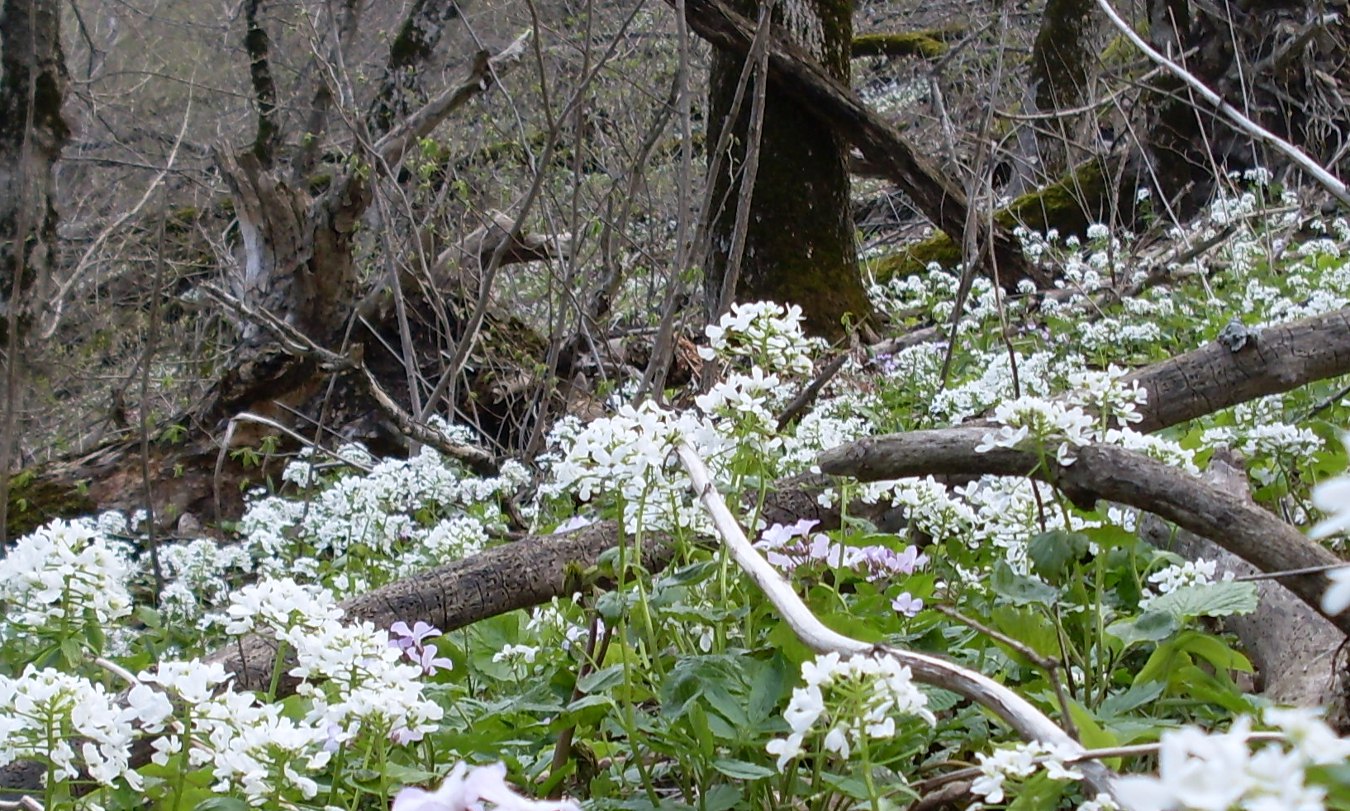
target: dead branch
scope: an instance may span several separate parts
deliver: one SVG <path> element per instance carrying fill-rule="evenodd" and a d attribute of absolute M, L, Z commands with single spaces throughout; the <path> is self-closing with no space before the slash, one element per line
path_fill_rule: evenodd
<path fill-rule="evenodd" d="M 1077 506 L 1090 510 L 1100 499 L 1131 506 L 1159 516 L 1211 541 L 1267 573 L 1339 564 L 1340 560 L 1331 551 L 1311 541 L 1288 524 L 1245 499 L 1222 490 L 1176 468 L 1118 446 L 1094 445 L 1078 449 L 1078 459 L 1066 467 L 1031 451 L 997 447 L 981 454 L 975 450 L 989 429 L 984 426 L 962 426 L 865 439 L 825 452 L 819 462 L 822 472 L 873 481 L 925 475 L 994 475 L 1028 477 L 1052 483 Z M 1330 583 L 1324 572 L 1317 572 L 1286 577 L 1286 586 L 1321 614 L 1321 597 Z M 1329 619 L 1344 632 L 1350 632 L 1350 611 Z"/>
<path fill-rule="evenodd" d="M 620 535 L 616 522 L 605 521 L 559 535 L 535 535 L 485 551 L 383 587 L 342 604 L 349 622 L 372 622 L 376 627 L 385 628 L 400 620 L 413 624 L 420 620 L 448 632 L 500 614 L 545 603 L 556 597 L 567 597 L 597 579 L 592 571 L 602 554 L 615 546 Z M 267 689 L 272 675 L 276 641 L 254 634 L 222 648 L 209 656 L 208 661 L 222 663 L 241 689 Z M 675 550 L 668 538 L 648 535 L 642 547 L 642 566 L 649 572 L 660 571 L 669 563 Z M 293 682 L 278 689 L 285 694 L 295 687 Z"/>
<path fill-rule="evenodd" d="M 1133 428 L 1148 433 L 1260 397 L 1289 391 L 1315 381 L 1350 373 L 1350 307 L 1326 314 L 1263 329 L 1250 335 L 1247 344 L 1235 352 L 1217 341 L 1193 351 L 1141 369 L 1125 378 L 1126 382 L 1137 382 L 1149 392 L 1143 421 Z"/>
<path fill-rule="evenodd" d="M 388 167 L 398 163 L 409 148 L 436 128 L 449 114 L 458 109 L 475 96 L 489 89 L 496 80 L 497 74 L 520 61 L 531 33 L 526 31 L 510 44 L 494 55 L 482 50 L 476 54 L 468 76 L 457 85 L 443 91 L 421 108 L 399 123 L 375 143 L 374 151 Z"/>
<path fill-rule="evenodd" d="M 890 646 L 868 643 L 845 636 L 825 626 L 800 599 L 791 584 L 753 548 L 716 488 L 698 454 L 689 445 L 681 443 L 676 451 L 690 476 L 695 491 L 713 519 L 734 560 L 765 594 L 798 638 L 813 650 L 821 653 L 836 652 L 841 654 L 888 655 L 910 670 L 916 680 L 955 692 L 993 711 L 1025 739 L 1059 745 L 1074 753 L 1084 752 L 1082 746 L 1032 704 L 1014 691 L 982 674 L 939 658 Z M 1099 792 L 1111 793 L 1114 774 L 1100 762 L 1081 763 L 1086 783 Z"/>
<path fill-rule="evenodd" d="M 1347 636 L 1290 592 L 1279 579 L 1263 578 L 1256 581 L 1259 600 L 1257 610 L 1249 615 L 1226 617 L 1222 625 L 1237 636 L 1262 679 L 1262 693 L 1278 704 L 1324 708 L 1328 722 L 1342 728 L 1350 721 L 1350 673 L 1335 666 Z M 1159 549 L 1169 549 L 1189 560 L 1204 558 L 1216 564 L 1215 576 L 1250 578 L 1257 574 L 1255 567 L 1204 538 L 1184 530 L 1176 531 L 1154 516 L 1145 516 L 1139 525 L 1139 535 Z M 1205 476 L 1216 487 L 1250 501 L 1247 475 L 1231 452 L 1223 448 L 1215 452 Z"/>

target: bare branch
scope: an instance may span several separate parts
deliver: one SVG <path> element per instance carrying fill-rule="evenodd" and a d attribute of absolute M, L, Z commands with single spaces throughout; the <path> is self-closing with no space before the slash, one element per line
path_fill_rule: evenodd
<path fill-rule="evenodd" d="M 1266 572 L 1333 565 L 1340 561 L 1332 552 L 1304 537 L 1299 531 L 1252 503 L 1164 463 L 1118 446 L 1094 445 L 1078 449 L 1078 458 L 1071 465 L 1060 465 L 1033 451 L 997 447 L 983 453 L 975 450 L 989 430 L 986 426 L 961 426 L 865 439 L 827 451 L 818 461 L 823 472 L 871 481 L 929 475 L 997 475 L 1035 478 L 1053 484 L 1078 506 L 1089 509 L 1100 499 L 1131 506 L 1156 515 L 1209 540 Z M 1321 614 L 1321 597 L 1330 583 L 1324 572 L 1286 577 L 1285 585 Z M 1350 611 L 1329 619 L 1343 631 L 1350 632 Z"/>
<path fill-rule="evenodd" d="M 1096 1 L 1116 28 L 1150 59 L 1177 77 L 1241 129 L 1253 137 L 1270 145 L 1297 164 L 1346 206 L 1350 206 L 1350 192 L 1346 185 L 1297 147 L 1254 121 L 1235 108 L 1189 72 L 1154 49 L 1138 35 L 1132 27 L 1121 18 L 1107 0 Z"/>
<path fill-rule="evenodd" d="M 753 548 L 716 488 L 696 450 L 681 442 L 677 452 L 693 483 L 693 488 L 712 518 L 733 559 L 764 593 L 797 637 L 810 648 L 818 652 L 890 656 L 911 670 L 917 680 L 955 692 L 993 711 L 1025 739 L 1064 747 L 1075 754 L 1085 753 L 1084 748 L 1037 708 L 1012 690 L 977 672 L 936 657 L 889 646 L 867 643 L 836 632 L 824 625 L 799 598 L 790 583 Z M 1115 775 L 1101 763 L 1082 764 L 1086 783 L 1099 792 L 1111 793 Z"/>

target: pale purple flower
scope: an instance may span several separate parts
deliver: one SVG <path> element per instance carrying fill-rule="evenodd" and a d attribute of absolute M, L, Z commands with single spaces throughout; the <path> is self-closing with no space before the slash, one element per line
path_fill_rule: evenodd
<path fill-rule="evenodd" d="M 580 806 L 575 801 L 530 800 L 517 793 L 505 782 L 506 768 L 503 763 L 471 768 L 461 761 L 436 791 L 431 792 L 418 788 L 404 788 L 394 799 L 391 811 L 484 811 L 483 801 L 491 802 L 497 811 L 580 811 Z"/>
<path fill-rule="evenodd" d="M 806 536 L 814 526 L 818 524 L 819 520 L 801 519 L 793 524 L 787 525 L 775 523 L 763 532 L 760 538 L 759 545 L 770 548 L 783 546 L 793 539 Z"/>
<path fill-rule="evenodd" d="M 576 515 L 567 519 L 553 529 L 552 534 L 562 534 L 566 533 L 589 526 L 595 522 L 595 519 L 586 516 Z"/>
<path fill-rule="evenodd" d="M 420 648 L 427 638 L 440 635 L 440 630 L 422 621 L 417 621 L 411 630 L 405 621 L 397 621 L 390 628 L 391 637 L 390 646 L 406 651 L 410 648 Z"/>
<path fill-rule="evenodd" d="M 914 617 L 923 609 L 923 600 L 912 596 L 909 592 L 904 592 L 892 601 L 891 606 L 894 610 L 907 617 Z"/>
<path fill-rule="evenodd" d="M 440 630 L 420 620 L 410 629 L 406 622 L 398 621 L 390 629 L 391 637 L 389 645 L 402 651 L 407 659 L 420 666 L 426 675 L 434 675 L 438 669 L 449 669 L 453 666 L 450 659 L 436 656 L 437 646 L 433 644 L 424 644 L 426 639 L 440 635 Z"/>
<path fill-rule="evenodd" d="M 422 650 L 418 663 L 422 667 L 423 671 L 426 675 L 435 675 L 438 669 L 451 669 L 454 663 L 448 658 L 436 656 L 437 648 L 436 644 L 428 644 Z"/>

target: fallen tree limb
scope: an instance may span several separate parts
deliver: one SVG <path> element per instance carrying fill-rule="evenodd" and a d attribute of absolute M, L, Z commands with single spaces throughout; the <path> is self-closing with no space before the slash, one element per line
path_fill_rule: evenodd
<path fill-rule="evenodd" d="M 1140 409 L 1145 419 L 1133 427 L 1143 433 L 1158 430 L 1263 396 L 1289 391 L 1315 381 L 1350 373 L 1350 308 L 1252 332 L 1247 345 L 1235 352 L 1217 341 L 1172 359 L 1145 367 L 1125 377 L 1125 382 L 1137 382 L 1149 392 L 1147 405 Z"/>
<path fill-rule="evenodd" d="M 420 620 L 447 632 L 511 611 L 543 604 L 557 597 L 566 597 L 583 588 L 583 572 L 596 566 L 600 556 L 616 545 L 619 537 L 617 523 L 606 520 L 565 534 L 532 536 L 485 551 L 383 587 L 342 603 L 349 622 L 372 622 L 376 627 L 387 628 L 401 619 L 411 626 Z M 276 641 L 253 634 L 210 655 L 207 661 L 220 663 L 235 676 L 234 684 L 241 689 L 266 690 L 273 673 Z M 649 536 L 642 546 L 644 569 L 658 572 L 670 563 L 675 548 L 668 538 Z M 282 684 L 279 693 L 292 693 L 296 681 Z"/>
<path fill-rule="evenodd" d="M 1262 679 L 1261 692 L 1276 704 L 1323 708 L 1327 722 L 1342 731 L 1350 720 L 1350 673 L 1336 666 L 1347 636 L 1289 591 L 1279 579 L 1263 578 L 1255 581 L 1259 602 L 1253 614 L 1225 617 L 1221 624 L 1236 636 Z M 1139 536 L 1159 549 L 1168 549 L 1191 561 L 1201 558 L 1215 562 L 1215 579 L 1227 576 L 1250 578 L 1258 574 L 1255 567 L 1207 539 L 1185 530 L 1176 530 L 1155 516 L 1146 516 L 1139 523 Z M 1250 502 L 1248 478 L 1229 451 L 1222 449 L 1216 451 L 1205 474 L 1207 480 L 1222 490 Z"/>
<path fill-rule="evenodd" d="M 1078 459 L 1065 467 L 1035 452 L 999 447 L 980 454 L 975 449 L 989 430 L 988 426 L 963 426 L 864 439 L 826 452 L 819 460 L 822 472 L 870 481 L 929 475 L 998 475 L 1036 478 L 1053 484 L 1080 508 L 1091 509 L 1099 499 L 1131 506 L 1156 515 L 1209 540 L 1267 573 L 1341 564 L 1336 555 L 1246 499 L 1224 491 L 1182 471 L 1133 451 L 1111 445 L 1092 445 L 1078 449 Z M 1285 577 L 1282 583 L 1320 614 L 1321 598 L 1329 583 L 1324 571 Z M 1328 619 L 1342 631 L 1350 634 L 1350 611 Z"/>
<path fill-rule="evenodd" d="M 814 651 L 825 653 L 887 655 L 909 668 L 918 681 L 953 691 L 993 711 L 1025 739 L 1064 747 L 1074 753 L 1083 753 L 1083 747 L 1037 708 L 1014 691 L 977 672 L 939 658 L 890 646 L 867 643 L 835 632 L 823 624 L 798 597 L 791 584 L 753 548 L 716 488 L 698 454 L 682 442 L 676 451 L 690 476 L 695 492 L 713 518 L 718 530 L 735 561 L 765 594 L 799 639 Z M 1097 792 L 1112 794 L 1114 774 L 1099 762 L 1083 762 L 1080 766 L 1085 782 Z"/>

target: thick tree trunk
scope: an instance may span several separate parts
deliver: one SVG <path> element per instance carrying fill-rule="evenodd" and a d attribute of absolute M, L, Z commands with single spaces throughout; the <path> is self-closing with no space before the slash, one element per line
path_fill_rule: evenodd
<path fill-rule="evenodd" d="M 1079 106 L 1083 101 L 1095 55 L 1091 49 L 1091 13 L 1095 7 L 1093 0 L 1048 0 L 1033 47 L 1030 69 L 1030 86 L 1034 93 L 1034 108 L 1038 113 L 1051 113 Z M 1074 140 L 1073 116 L 1062 116 L 1050 121 L 1035 137 L 1039 176 L 1045 178 L 1059 176 L 1074 161 L 1068 147 Z"/>
<path fill-rule="evenodd" d="M 855 322 L 872 312 L 859 275 L 853 225 L 849 216 L 849 180 L 844 143 L 829 125 L 801 107 L 799 102 L 783 90 L 769 85 L 765 101 L 757 171 L 751 201 L 736 293 L 736 300 L 768 299 L 801 305 L 810 331 L 836 337 L 842 332 L 841 320 L 849 315 Z M 833 78 L 848 84 L 852 35 L 850 0 L 787 0 L 775 9 L 775 22 Z M 752 105 L 748 93 L 732 126 L 734 135 L 727 154 L 709 157 L 721 162 L 722 169 L 714 179 L 710 260 L 705 279 L 711 307 L 716 308 L 729 262 L 737 220 L 738 179 L 745 177 L 746 143 Z M 715 143 L 730 114 L 746 58 L 739 54 L 717 49 L 714 53 L 710 79 L 710 115 L 707 143 Z M 757 14 L 755 1 L 740 3 L 740 10 L 753 19 Z"/>
<path fill-rule="evenodd" d="M 0 346 L 4 351 L 3 376 L 0 380 L 0 543 L 7 537 L 9 493 L 7 483 L 23 427 L 23 397 L 28 329 L 40 307 L 50 298 L 46 293 L 56 261 L 57 215 L 53 203 L 53 167 L 70 132 L 60 113 L 67 79 L 60 39 L 60 3 L 55 0 L 0 0 Z"/>
<path fill-rule="evenodd" d="M 33 313 L 24 311 L 24 292 L 33 288 L 34 281 L 48 276 L 55 261 L 57 216 L 52 199 L 52 169 L 70 132 L 60 113 L 67 79 L 60 39 L 60 3 L 49 0 L 3 0 L 0 4 L 0 327 L 6 327 L 11 316 L 18 311 L 20 325 Z M 9 329 L 0 329 L 0 346 L 5 345 Z"/>

